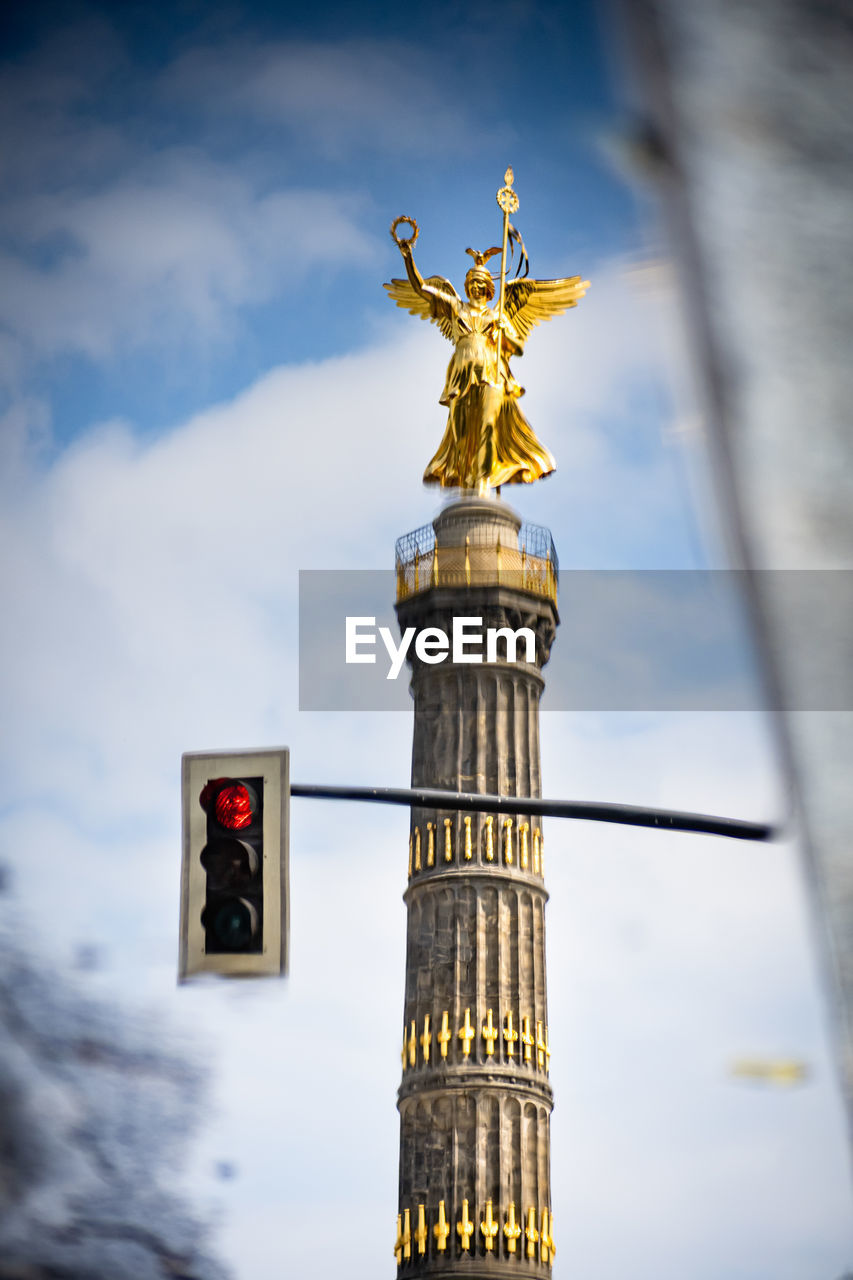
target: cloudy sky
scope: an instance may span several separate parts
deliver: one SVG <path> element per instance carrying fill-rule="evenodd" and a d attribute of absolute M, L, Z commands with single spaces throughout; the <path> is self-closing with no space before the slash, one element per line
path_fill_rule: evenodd
<path fill-rule="evenodd" d="M 593 285 L 578 309 L 534 333 L 521 368 L 527 416 L 558 461 L 557 475 L 511 502 L 527 518 L 551 527 L 565 569 L 694 569 L 725 564 L 670 268 L 652 202 L 619 168 L 629 116 L 617 67 L 593 8 L 519 3 L 327 6 L 321 10 L 185 2 L 168 7 L 37 4 L 4 19 L 0 109 L 0 346 L 3 722 L 0 842 L 27 945 L 58 970 L 80 969 L 81 947 L 96 947 L 99 961 L 75 979 L 125 1007 L 146 1011 L 211 1069 L 209 1117 L 183 1178 L 236 1276 L 265 1280 L 309 1265 L 318 1274 L 393 1275 L 407 819 L 401 811 L 293 802 L 291 975 L 285 983 L 176 986 L 181 751 L 289 745 L 294 780 L 407 785 L 411 715 L 298 711 L 298 570 L 388 569 L 395 537 L 432 519 L 440 502 L 419 480 L 444 428 L 439 398 L 448 351 L 440 334 L 392 307 L 380 286 L 402 265 L 387 228 L 400 212 L 419 219 L 418 264 L 462 284 L 468 245 L 487 247 L 500 236 L 495 191 L 512 162 L 533 275 L 583 274 Z M 547 826 L 556 1270 L 594 1280 L 689 1275 L 696 1280 L 833 1280 L 853 1264 L 848 1156 L 795 839 L 765 847 L 552 822 Z M 543 711 L 544 793 L 778 820 L 787 812 L 771 732 L 760 714 Z M 808 1083 L 787 1091 L 741 1082 L 730 1069 L 743 1056 L 795 1058 L 808 1064 Z M 572 627 L 572 600 L 562 596 L 563 632 Z"/>

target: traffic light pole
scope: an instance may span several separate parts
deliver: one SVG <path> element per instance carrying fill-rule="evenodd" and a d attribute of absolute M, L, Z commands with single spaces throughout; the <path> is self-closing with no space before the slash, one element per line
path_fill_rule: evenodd
<path fill-rule="evenodd" d="M 342 800 L 485 813 L 514 813 L 522 806 L 526 814 L 621 824 L 664 830 L 709 834 L 750 841 L 767 842 L 780 836 L 779 829 L 770 825 L 731 818 L 687 812 L 599 802 L 569 801 L 445 791 L 440 789 L 339 786 L 316 784 L 290 784 L 291 797 Z"/>

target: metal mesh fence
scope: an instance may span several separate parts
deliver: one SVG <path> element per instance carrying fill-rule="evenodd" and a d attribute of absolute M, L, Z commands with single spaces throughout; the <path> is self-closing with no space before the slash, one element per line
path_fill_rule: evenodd
<path fill-rule="evenodd" d="M 473 528 L 459 545 L 437 547 L 433 525 L 426 525 L 401 537 L 396 544 L 397 600 L 404 599 L 411 595 L 440 586 L 502 585 L 557 600 L 558 562 L 550 530 L 540 526 L 524 523 L 516 537 L 509 537 L 506 544 L 495 536 L 493 527 Z"/>

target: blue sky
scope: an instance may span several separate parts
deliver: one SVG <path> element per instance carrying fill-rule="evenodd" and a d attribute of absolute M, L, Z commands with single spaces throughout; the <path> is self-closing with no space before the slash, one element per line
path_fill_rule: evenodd
<path fill-rule="evenodd" d="M 582 5 L 571 23 L 533 5 L 432 6 L 415 14 L 324 6 L 321 17 L 188 5 L 174 24 L 151 19 L 150 9 L 93 6 L 72 19 L 21 21 L 15 69 L 7 71 L 7 165 L 15 191 L 3 227 L 24 276 L 17 279 L 17 321 L 5 316 L 28 356 L 46 370 L 64 403 L 54 430 L 65 441 L 94 413 L 130 415 L 141 430 L 164 429 L 202 392 L 209 400 L 233 393 L 272 363 L 344 352 L 370 341 L 387 303 L 376 287 L 390 256 L 382 232 L 400 209 L 430 210 L 421 247 L 433 269 L 461 275 L 465 261 L 457 227 L 464 207 L 466 234 L 479 244 L 497 235 L 492 190 L 511 156 L 522 184 L 525 236 L 555 275 L 568 264 L 623 250 L 638 226 L 634 198 L 602 160 L 598 143 L 619 116 L 605 87 L 593 13 Z M 20 298 L 35 291 L 59 304 L 48 332 Z M 115 286 L 127 291 L 134 315 L 118 314 Z M 146 235 L 160 226 L 157 251 L 146 247 Z"/>
<path fill-rule="evenodd" d="M 628 184 L 617 162 L 628 117 L 593 7 L 518 5 L 323 8 L 322 19 L 280 8 L 36 6 L 4 18 L 6 56 L 0 77 L 0 151 L 6 179 L 0 210 L 0 362 L 4 624 L 0 836 L 33 949 L 66 970 L 83 943 L 97 945 L 102 965 L 80 981 L 177 1026 L 213 1070 L 211 1115 L 184 1177 L 238 1275 L 278 1276 L 287 1261 L 331 1275 L 340 1258 L 315 1246 L 330 1226 L 359 1243 L 347 1260 L 356 1275 L 392 1274 L 407 823 L 401 815 L 294 803 L 292 971 L 288 983 L 176 989 L 180 752 L 290 744 L 295 780 L 407 784 L 411 726 L 408 715 L 298 712 L 296 583 L 299 569 L 390 568 L 396 536 L 433 518 L 440 500 L 419 481 L 445 425 L 439 398 L 448 352 L 438 332 L 392 307 L 380 285 L 402 266 L 387 227 L 399 212 L 419 219 L 418 263 L 462 284 L 466 246 L 486 247 L 500 235 L 495 192 L 512 162 L 533 275 L 583 274 L 593 285 L 578 309 L 536 331 L 516 371 L 528 390 L 524 409 L 559 465 L 552 479 L 510 499 L 524 517 L 552 528 L 563 568 L 689 568 L 725 563 L 672 272 L 647 193 Z M 853 1259 L 847 1153 L 795 843 L 748 851 L 716 840 L 548 825 L 550 1013 L 554 1051 L 554 1199 L 561 1275 L 807 1280 L 839 1274 Z M 767 723 L 757 714 L 543 714 L 544 792 L 772 819 L 786 810 Z M 729 1073 L 740 1054 L 802 1057 L 810 1082 L 797 1092 L 747 1088 Z M 216 1181 L 216 1161 L 233 1161 L 236 1179 Z M 563 628 L 572 627 L 572 598 L 561 598 Z"/>

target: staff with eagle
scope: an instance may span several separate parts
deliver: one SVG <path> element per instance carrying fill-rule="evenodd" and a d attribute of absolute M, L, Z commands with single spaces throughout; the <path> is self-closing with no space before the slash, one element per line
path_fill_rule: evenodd
<path fill-rule="evenodd" d="M 414 262 L 413 247 L 419 234 L 416 222 L 405 215 L 395 219 L 390 231 L 403 256 L 407 277 L 383 285 L 397 305 L 437 324 L 454 348 L 440 402 L 448 407 L 448 423 L 439 448 L 424 472 L 424 482 L 486 494 L 506 483 L 530 483 L 553 472 L 556 464 L 551 454 L 538 440 L 517 404 L 524 391 L 510 372 L 509 357 L 522 355 L 525 341 L 536 324 L 575 306 L 590 285 L 579 276 L 555 280 L 527 280 L 527 256 L 520 236 L 508 219 L 519 208 L 510 168 L 496 197 L 503 212 L 503 245 L 483 251 L 465 250 L 475 260 L 465 277 L 466 302 L 460 298 L 450 281 L 438 275 L 423 279 Z M 499 304 L 497 310 L 490 306 L 496 292 L 488 260 L 501 253 Z M 507 280 L 507 252 L 510 244 L 519 249 L 520 259 L 515 278 Z M 408 239 L 396 234 L 401 223 L 412 228 Z"/>

